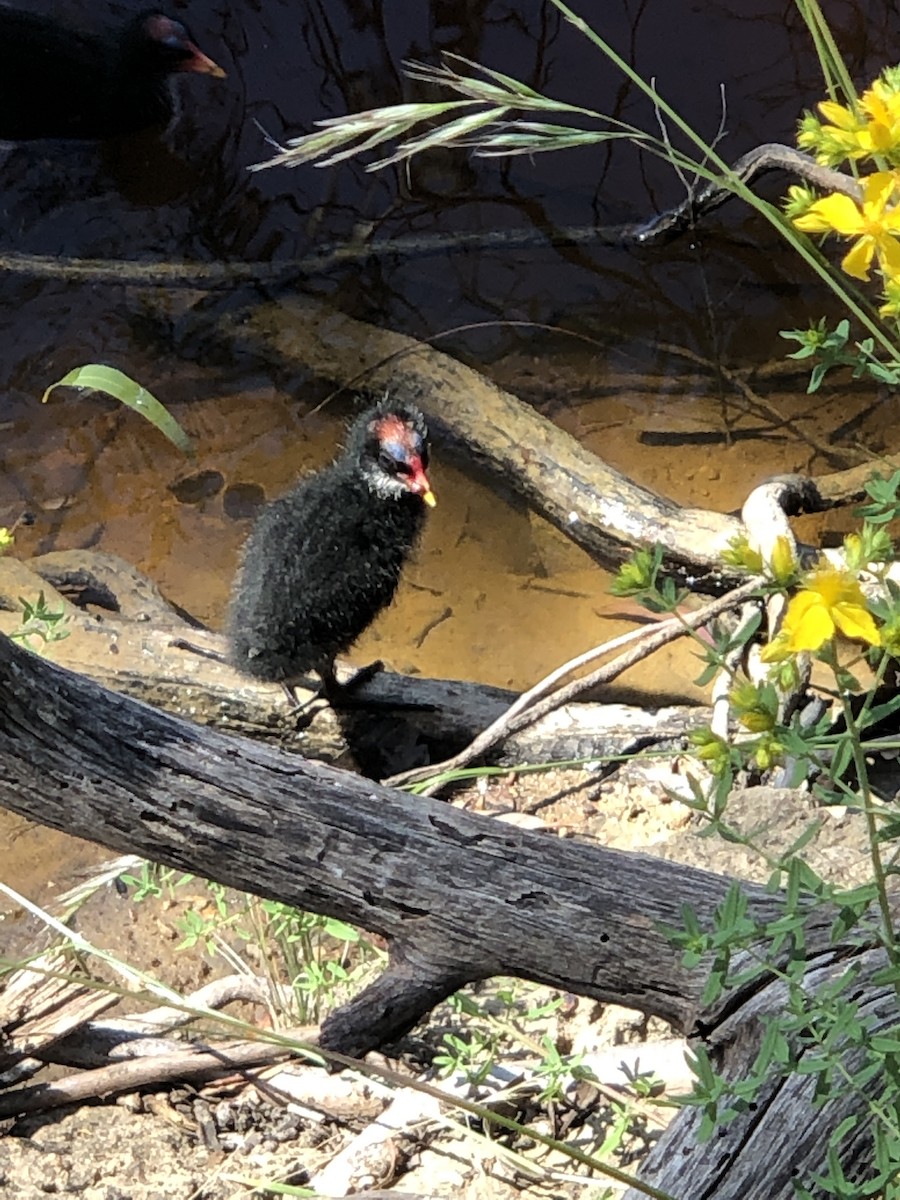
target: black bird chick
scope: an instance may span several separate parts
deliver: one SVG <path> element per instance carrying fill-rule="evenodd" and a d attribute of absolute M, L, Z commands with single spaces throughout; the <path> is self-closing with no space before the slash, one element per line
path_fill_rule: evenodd
<path fill-rule="evenodd" d="M 117 35 L 91 36 L 61 25 L 55 18 L 0 7 L 0 140 L 26 140 L 46 138 L 105 139 L 137 131 L 155 124 L 168 122 L 174 110 L 169 78 L 177 72 L 193 72 L 221 78 L 226 73 L 200 50 L 185 25 L 161 12 L 149 9 L 130 19 Z"/>
<path fill-rule="evenodd" d="M 428 462 L 427 427 L 418 409 L 385 400 L 363 414 L 350 428 L 345 451 L 329 466 L 301 481 L 292 491 L 264 508 L 249 536 L 232 594 L 227 624 L 229 661 L 236 669 L 257 679 L 282 683 L 288 690 L 312 669 L 320 675 L 328 696 L 340 691 L 334 675 L 334 657 L 348 648 L 392 600 L 404 565 L 422 530 L 426 508 L 436 504 L 426 473 Z"/>

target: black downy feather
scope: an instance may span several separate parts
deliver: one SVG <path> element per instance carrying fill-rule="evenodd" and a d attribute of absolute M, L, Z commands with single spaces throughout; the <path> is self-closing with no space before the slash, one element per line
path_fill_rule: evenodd
<path fill-rule="evenodd" d="M 422 531 L 426 501 L 396 478 L 373 428 L 383 416 L 397 415 L 407 427 L 412 447 L 418 449 L 422 467 L 427 466 L 427 429 L 419 410 L 385 401 L 362 415 L 350 430 L 345 451 L 329 466 L 305 479 L 262 511 L 246 543 L 231 600 L 227 622 L 230 663 L 254 678 L 290 684 L 315 669 L 327 679 L 335 656 L 348 648 L 393 599 L 402 570 Z"/>

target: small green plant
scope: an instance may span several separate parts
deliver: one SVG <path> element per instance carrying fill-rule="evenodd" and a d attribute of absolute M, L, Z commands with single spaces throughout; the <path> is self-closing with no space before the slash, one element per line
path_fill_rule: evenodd
<path fill-rule="evenodd" d="M 330 1010 L 346 1000 L 375 970 L 384 957 L 354 928 L 337 919 L 297 910 L 288 905 L 233 891 L 213 881 L 198 881 L 194 876 L 144 863 L 138 873 L 123 875 L 123 882 L 134 888 L 133 899 L 140 901 L 152 899 L 187 900 L 187 906 L 175 922 L 183 936 L 177 948 L 185 951 L 201 946 L 207 954 L 233 962 L 243 947 L 253 947 L 251 955 L 255 962 L 261 962 L 273 986 L 273 1002 L 291 1024 L 319 1022 Z M 185 898 L 183 889 L 190 884 L 204 888 L 200 904 L 195 893 Z"/>
<path fill-rule="evenodd" d="M 805 330 L 780 330 L 780 337 L 800 343 L 800 349 L 786 356 L 792 360 L 815 359 L 807 388 L 808 394 L 817 391 L 829 371 L 838 367 L 850 367 L 854 379 L 866 377 L 890 386 L 900 384 L 900 365 L 886 365 L 876 357 L 874 339 L 870 337 L 859 341 L 850 341 L 850 320 L 842 319 L 829 331 L 826 319 L 822 319 Z"/>
<path fill-rule="evenodd" d="M 583 1052 L 573 1055 L 562 1054 L 555 1040 L 545 1033 L 539 1041 L 544 1055 L 535 1069 L 535 1076 L 544 1084 L 538 1098 L 544 1103 L 561 1099 L 565 1088 L 573 1081 L 594 1079 L 593 1071 L 583 1065 L 585 1056 Z"/>
<path fill-rule="evenodd" d="M 19 601 L 22 607 L 22 621 L 19 627 L 12 631 L 10 636 L 19 641 L 30 649 L 37 649 L 31 639 L 38 638 L 42 646 L 62 640 L 70 636 L 70 632 L 65 626 L 69 619 L 63 610 L 53 610 L 48 606 L 43 590 L 33 602 L 20 597 Z"/>
<path fill-rule="evenodd" d="M 495 1064 L 497 1041 L 475 1030 L 469 1030 L 464 1034 L 448 1032 L 444 1034 L 442 1039 L 444 1050 L 434 1056 L 433 1063 L 441 1076 L 451 1078 L 461 1074 L 470 1083 L 477 1086 L 487 1078 Z"/>
<path fill-rule="evenodd" d="M 631 598 L 656 614 L 662 612 L 674 613 L 690 594 L 686 589 L 678 589 L 673 578 L 661 574 L 664 556 L 662 548 L 658 546 L 651 549 L 643 548 L 637 550 L 629 560 L 622 565 L 612 581 L 610 588 L 612 595 Z"/>
<path fill-rule="evenodd" d="M 477 1088 L 494 1075 L 496 1080 L 512 1069 L 523 1077 L 511 1089 L 544 1109 L 562 1110 L 572 1104 L 572 1085 L 580 1081 L 597 1084 L 583 1052 L 567 1053 L 555 1024 L 564 1000 L 522 980 L 492 980 L 454 995 L 446 1002 L 457 1020 L 453 1029 L 442 1034 L 442 1047 L 431 1061 L 442 1077 L 456 1080 L 461 1077 Z M 639 1075 L 614 1088 L 597 1087 L 597 1118 L 583 1127 L 594 1131 L 589 1153 L 606 1164 L 620 1156 L 625 1140 L 639 1134 L 646 1121 L 646 1104 L 651 1096 L 656 1104 L 667 1102 L 657 1099 L 664 1088 L 652 1077 Z"/>
<path fill-rule="evenodd" d="M 173 898 L 177 888 L 191 881 L 194 877 L 189 874 L 182 874 L 176 879 L 178 873 L 173 869 L 163 867 L 157 864 L 142 860 L 137 875 L 127 872 L 120 877 L 125 885 L 133 889 L 132 898 L 136 903 L 151 898 L 158 899 L 166 896 Z"/>

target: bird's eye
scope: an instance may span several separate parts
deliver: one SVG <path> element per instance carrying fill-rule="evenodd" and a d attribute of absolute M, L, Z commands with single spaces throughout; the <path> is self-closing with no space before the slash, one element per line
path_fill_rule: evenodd
<path fill-rule="evenodd" d="M 378 458 L 379 464 L 385 471 L 391 474 L 397 474 L 406 475 L 411 474 L 410 468 L 404 459 L 398 457 L 388 448 L 382 447 L 379 452 Z"/>

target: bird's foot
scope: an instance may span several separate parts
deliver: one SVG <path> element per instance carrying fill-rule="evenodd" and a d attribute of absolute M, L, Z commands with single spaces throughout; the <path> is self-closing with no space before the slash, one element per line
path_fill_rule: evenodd
<path fill-rule="evenodd" d="M 382 660 L 376 660 L 371 663 L 357 670 L 354 675 L 341 686 L 344 691 L 353 691 L 369 682 L 380 672 L 385 668 Z"/>
<path fill-rule="evenodd" d="M 299 717 L 309 714 L 316 701 L 322 699 L 329 699 L 324 682 L 303 700 L 298 697 L 295 684 L 284 681 L 280 685 L 284 693 L 293 715 Z"/>

